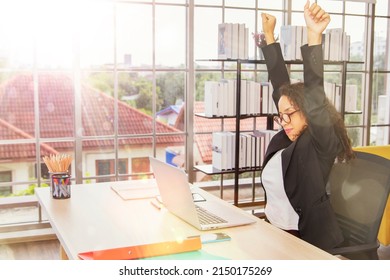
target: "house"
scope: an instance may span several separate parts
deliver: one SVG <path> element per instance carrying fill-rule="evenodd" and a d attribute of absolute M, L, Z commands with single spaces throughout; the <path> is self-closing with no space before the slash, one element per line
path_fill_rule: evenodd
<path fill-rule="evenodd" d="M 83 176 L 89 176 L 113 174 L 115 151 L 114 137 L 115 133 L 114 118 L 115 99 L 112 97 L 84 84 L 81 85 L 81 131 L 75 131 L 75 117 L 74 82 L 71 76 L 61 73 L 39 73 L 35 85 L 32 74 L 18 74 L 10 78 L 0 86 L 0 136 L 2 140 L 20 140 L 20 144 L 0 145 L 0 173 L 7 178 L 6 182 L 12 181 L 25 182 L 37 177 L 36 166 L 36 145 L 34 141 L 25 144 L 25 139 L 45 139 L 40 143 L 40 152 L 41 156 L 52 154 L 67 153 L 73 155 L 75 148 L 74 135 L 88 137 L 82 142 Z M 118 142 L 119 174 L 150 172 L 148 156 L 152 154 L 152 137 L 121 137 L 121 135 L 147 135 L 153 132 L 153 118 L 145 114 L 123 102 L 117 100 L 118 116 Z M 178 135 L 168 135 L 161 137 L 156 137 L 156 146 L 157 156 L 163 158 L 167 147 L 183 146 L 183 137 Z M 173 133 L 181 131 L 156 120 L 156 133 Z M 11 187 L 13 192 L 23 189 L 27 186 L 22 184 Z M 38 120 L 40 129 L 39 136 L 35 130 L 35 124 Z M 34 99 L 34 87 L 38 93 L 38 98 Z M 51 138 L 61 138 L 61 141 L 50 141 Z M 42 175 L 45 173 L 44 164 L 41 165 Z M 39 112 L 39 119 L 35 119 L 37 108 Z"/>
<path fill-rule="evenodd" d="M 179 105 L 171 105 L 163 109 L 156 113 L 157 118 L 158 120 L 171 126 L 174 126 L 178 115 L 180 111 L 183 106 L 183 103 Z"/>

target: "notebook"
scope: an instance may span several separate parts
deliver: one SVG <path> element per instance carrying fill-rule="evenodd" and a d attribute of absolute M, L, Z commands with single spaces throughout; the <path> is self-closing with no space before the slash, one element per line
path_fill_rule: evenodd
<path fill-rule="evenodd" d="M 232 206 L 218 199 L 207 199 L 202 201 L 194 202 L 190 186 L 186 173 L 182 170 L 171 165 L 154 158 L 149 157 L 151 164 L 163 204 L 169 211 L 191 225 L 201 230 L 210 230 L 214 229 L 238 226 L 254 223 L 257 219 L 251 216 L 240 209 L 236 209 Z M 203 215 L 207 216 L 206 221 L 201 221 Z"/>
<path fill-rule="evenodd" d="M 111 186 L 111 189 L 115 192 L 124 200 L 131 200 L 140 199 L 151 198 L 155 197 L 159 195 L 159 191 L 153 180 L 135 180 L 129 185 L 117 185 Z"/>

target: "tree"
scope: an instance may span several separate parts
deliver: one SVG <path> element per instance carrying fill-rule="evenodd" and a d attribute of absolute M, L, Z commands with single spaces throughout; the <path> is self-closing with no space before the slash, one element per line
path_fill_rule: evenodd
<path fill-rule="evenodd" d="M 138 90 L 136 86 L 136 81 L 140 78 L 138 77 L 138 73 L 131 72 L 133 73 L 120 73 L 118 76 L 118 97 L 121 101 L 123 96 L 131 96 L 136 95 L 138 94 Z"/>
<path fill-rule="evenodd" d="M 118 99 L 122 101 L 122 97 L 127 96 L 138 96 L 135 100 L 131 101 L 125 101 L 132 106 L 150 115 L 152 114 L 152 81 L 144 77 L 140 77 L 138 73 L 120 73 L 118 76 Z M 113 73 L 107 72 L 101 72 L 97 73 L 92 73 L 88 78 L 88 83 L 94 88 L 111 96 L 114 96 L 114 77 Z M 156 89 L 157 95 L 156 111 L 160 110 L 163 102 L 160 96 L 160 89 L 157 85 Z"/>
<path fill-rule="evenodd" d="M 152 82 L 144 78 L 141 78 L 136 81 L 135 86 L 137 90 L 138 94 L 137 98 L 134 102 L 137 109 L 141 110 L 150 115 L 152 115 L 152 104 L 153 106 L 152 99 Z M 156 111 L 160 110 L 163 101 L 160 97 L 159 99 L 160 93 L 160 89 L 158 86 L 156 89 L 157 96 L 156 101 Z"/>
<path fill-rule="evenodd" d="M 168 72 L 158 76 L 156 81 L 156 85 L 160 88 L 161 96 L 160 98 L 163 100 L 162 107 L 163 108 L 167 107 L 171 105 L 176 104 L 177 99 L 184 99 L 185 90 L 184 85 L 184 73 L 172 72 Z M 157 108 L 158 112 L 161 108 Z"/>

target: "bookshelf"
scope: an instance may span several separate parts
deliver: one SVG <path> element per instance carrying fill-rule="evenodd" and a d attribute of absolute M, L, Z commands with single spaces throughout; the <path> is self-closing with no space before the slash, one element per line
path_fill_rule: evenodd
<path fill-rule="evenodd" d="M 235 118 L 235 146 L 234 169 L 225 170 L 221 170 L 213 167 L 213 165 L 200 165 L 194 166 L 195 169 L 208 175 L 225 174 L 234 174 L 234 205 L 241 207 L 246 207 L 252 205 L 262 205 L 262 202 L 254 202 L 254 196 L 251 204 L 245 203 L 238 203 L 239 193 L 239 174 L 246 172 L 262 171 L 260 166 L 253 167 L 239 168 L 239 164 L 240 126 L 240 120 L 248 118 L 267 117 L 267 129 L 273 129 L 273 119 L 274 115 L 256 114 L 241 115 L 241 74 L 242 64 L 265 64 L 264 60 L 231 59 L 203 59 L 197 61 L 222 62 L 232 62 L 236 64 L 236 112 L 235 116 L 225 116 L 211 117 L 201 113 L 195 114 L 196 116 L 209 119 L 216 119 Z"/>
<path fill-rule="evenodd" d="M 208 165 L 198 165 L 194 166 L 195 170 L 202 172 L 207 175 L 213 175 L 234 174 L 234 205 L 241 207 L 246 207 L 249 203 L 239 203 L 239 174 L 246 172 L 250 172 L 261 171 L 261 166 L 246 168 L 239 168 L 239 155 L 240 151 L 239 147 L 240 143 L 240 120 L 247 118 L 266 117 L 267 121 L 266 130 L 274 130 L 274 122 L 273 118 L 275 115 L 262 113 L 258 114 L 245 115 L 241 115 L 241 80 L 242 64 L 265 64 L 265 60 L 235 59 L 202 59 L 197 61 L 222 62 L 231 62 L 236 63 L 236 116 L 207 116 L 203 113 L 195 113 L 196 116 L 209 119 L 216 119 L 235 118 L 235 146 L 234 169 L 222 170 L 215 168 L 212 164 Z M 337 61 L 324 61 L 324 65 L 339 65 L 341 74 L 341 87 L 340 112 L 343 117 L 347 114 L 361 114 L 361 111 L 345 111 L 346 93 L 347 69 L 348 64 L 363 64 L 363 62 Z M 303 60 L 294 60 L 292 61 L 286 61 L 286 65 L 303 65 Z M 252 200 L 252 205 L 256 204 L 254 200 L 254 194 Z M 256 205 L 263 205 L 261 202 Z"/>

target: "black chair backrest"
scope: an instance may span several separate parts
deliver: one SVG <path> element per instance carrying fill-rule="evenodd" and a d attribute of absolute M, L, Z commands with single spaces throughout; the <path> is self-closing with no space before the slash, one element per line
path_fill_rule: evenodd
<path fill-rule="evenodd" d="M 336 163 L 333 168 L 330 175 L 328 186 L 330 193 L 330 200 L 345 238 L 345 242 L 350 245 L 364 244 L 376 241 L 381 221 L 389 194 L 390 186 L 390 160 L 376 155 L 362 152 L 355 152 L 357 158 L 348 163 Z"/>

